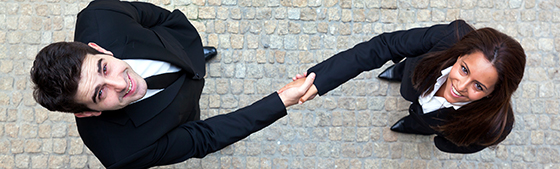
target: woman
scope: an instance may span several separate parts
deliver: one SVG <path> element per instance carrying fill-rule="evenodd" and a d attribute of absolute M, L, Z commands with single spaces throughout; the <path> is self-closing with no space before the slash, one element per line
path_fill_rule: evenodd
<path fill-rule="evenodd" d="M 517 88 L 523 76 L 525 64 L 525 54 L 520 44 L 512 38 L 491 28 L 486 28 L 475 30 L 460 19 L 449 24 L 381 34 L 346 51 L 341 52 L 309 69 L 308 73 L 315 72 L 317 75 L 313 85 L 307 93 L 300 101 L 311 99 L 317 94 L 322 95 L 353 78 L 362 72 L 378 68 L 390 60 L 397 63 L 381 73 L 379 77 L 386 80 L 401 81 L 401 95 L 407 100 L 412 102 L 409 111 L 410 115 L 402 118 L 390 128 L 396 132 L 427 135 L 438 134 L 434 139 L 436 147 L 442 151 L 453 153 L 473 153 L 502 142 L 511 131 L 514 119 L 510 101 L 513 93 Z M 305 77 L 297 74 L 294 80 Z"/>

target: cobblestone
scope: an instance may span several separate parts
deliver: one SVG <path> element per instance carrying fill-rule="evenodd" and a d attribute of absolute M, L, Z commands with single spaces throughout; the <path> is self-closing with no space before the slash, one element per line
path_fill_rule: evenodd
<path fill-rule="evenodd" d="M 289 108 L 287 117 L 237 143 L 201 159 L 191 159 L 178 164 L 153 168 L 396 168 L 559 168 L 560 124 L 559 110 L 560 104 L 560 71 L 557 53 L 560 49 L 560 15 L 558 11 L 560 1 L 544 0 L 496 0 L 488 1 L 466 0 L 268 0 L 152 0 L 167 9 L 178 9 L 186 14 L 200 34 L 204 45 L 217 47 L 219 55 L 207 64 L 206 82 L 200 104 L 202 119 L 239 109 L 279 89 L 296 74 L 305 72 L 311 66 L 374 36 L 386 32 L 450 22 L 456 19 L 463 19 L 478 28 L 488 26 L 500 30 L 518 40 L 523 46 L 528 57 L 525 75 L 512 101 L 516 122 L 513 130 L 506 140 L 494 148 L 468 155 L 460 155 L 441 152 L 433 145 L 433 136 L 401 134 L 390 131 L 389 127 L 400 118 L 407 115 L 409 103 L 400 96 L 399 83 L 388 83 L 375 78 L 382 69 L 363 73 L 340 87 L 301 105 Z M 87 5 L 87 1 L 66 0 L 26 1 L 5 1 L 0 4 L 0 118 L 0 168 L 104 168 L 83 143 L 76 128 L 74 116 L 46 110 L 36 103 L 31 95 L 33 86 L 28 76 L 36 52 L 51 42 L 73 41 L 76 14 Z"/>

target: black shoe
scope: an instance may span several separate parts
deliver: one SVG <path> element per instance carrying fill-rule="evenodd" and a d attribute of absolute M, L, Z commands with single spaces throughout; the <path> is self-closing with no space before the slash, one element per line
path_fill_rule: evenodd
<path fill-rule="evenodd" d="M 410 133 L 406 131 L 404 124 L 404 119 L 407 117 L 403 117 L 405 118 L 402 118 L 393 125 L 390 129 L 393 131 L 401 133 Z"/>
<path fill-rule="evenodd" d="M 400 82 L 402 80 L 401 77 L 396 76 L 396 73 L 394 72 L 395 64 L 386 69 L 381 73 L 378 76 L 378 78 L 385 80 L 397 82 Z"/>
<path fill-rule="evenodd" d="M 202 48 L 204 49 L 203 50 L 205 61 L 208 61 L 213 58 L 217 55 L 217 51 L 215 47 L 206 46 Z"/>
<path fill-rule="evenodd" d="M 436 133 L 426 131 L 422 131 L 425 129 L 417 128 L 410 128 L 412 126 L 406 127 L 405 128 L 405 123 L 411 125 L 411 123 L 409 122 L 405 122 L 405 120 L 414 120 L 409 117 L 410 116 L 405 116 L 395 123 L 390 129 L 392 131 L 402 133 L 410 134 L 429 135 L 435 134 Z M 433 129 L 429 129 L 427 130 L 431 130 Z"/>

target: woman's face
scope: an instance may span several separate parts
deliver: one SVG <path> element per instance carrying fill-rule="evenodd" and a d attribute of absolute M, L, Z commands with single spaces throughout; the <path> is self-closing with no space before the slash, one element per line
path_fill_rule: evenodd
<path fill-rule="evenodd" d="M 474 53 L 461 56 L 452 67 L 448 77 L 442 88 L 437 91 L 436 95 L 444 97 L 450 103 L 460 102 L 475 101 L 487 96 L 494 90 L 494 87 L 498 80 L 498 73 L 494 67 L 484 56 L 482 52 L 474 52 Z"/>

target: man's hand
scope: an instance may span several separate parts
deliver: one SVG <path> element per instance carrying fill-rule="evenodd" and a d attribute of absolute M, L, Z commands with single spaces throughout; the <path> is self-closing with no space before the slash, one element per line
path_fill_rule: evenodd
<path fill-rule="evenodd" d="M 290 83 L 285 86 L 278 91 L 278 93 L 282 93 L 285 90 L 294 86 L 299 86 L 306 81 L 306 78 L 312 75 L 307 76 L 307 72 L 302 75 L 298 74 L 294 77 L 292 78 L 293 82 Z M 311 100 L 317 95 L 318 91 L 316 87 L 312 83 L 312 85 L 307 91 L 299 100 L 299 104 L 301 104 L 309 100 Z M 314 75 L 313 77 L 313 81 L 315 76 L 313 72 L 312 74 Z"/>
<path fill-rule="evenodd" d="M 282 88 L 278 91 L 278 94 L 285 106 L 288 107 L 297 103 L 301 104 L 303 103 L 300 99 L 310 88 L 313 84 L 313 82 L 315 78 L 315 73 L 312 73 L 304 79 L 303 78 L 299 79 L 288 84 Z"/>

